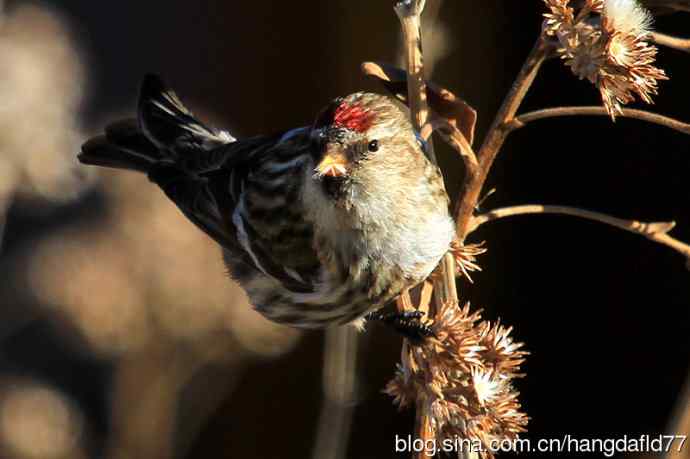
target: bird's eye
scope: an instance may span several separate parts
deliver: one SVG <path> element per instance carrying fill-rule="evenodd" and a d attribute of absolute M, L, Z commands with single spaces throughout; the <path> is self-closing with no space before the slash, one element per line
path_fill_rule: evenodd
<path fill-rule="evenodd" d="M 368 145 L 368 151 L 371 152 L 375 152 L 379 150 L 379 144 L 378 140 L 372 140 Z"/>

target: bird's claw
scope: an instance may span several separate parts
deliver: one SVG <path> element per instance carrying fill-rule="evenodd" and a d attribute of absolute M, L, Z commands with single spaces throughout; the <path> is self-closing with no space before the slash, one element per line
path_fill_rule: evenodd
<path fill-rule="evenodd" d="M 366 320 L 371 321 L 379 321 L 394 328 L 399 333 L 416 345 L 420 344 L 427 338 L 434 336 L 433 330 L 426 322 L 422 320 L 424 313 L 418 310 L 414 310 L 401 312 L 385 312 L 381 310 L 377 310 L 370 313 L 365 316 Z"/>

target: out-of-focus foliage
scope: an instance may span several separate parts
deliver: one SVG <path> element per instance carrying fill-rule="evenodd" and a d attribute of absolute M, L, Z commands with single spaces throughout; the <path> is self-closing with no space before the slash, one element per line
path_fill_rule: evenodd
<path fill-rule="evenodd" d="M 100 222 L 71 226 L 39 242 L 29 264 L 30 285 L 42 303 L 54 305 L 55 311 L 77 329 L 96 352 L 111 355 L 139 350 L 163 334 L 168 339 L 183 341 L 197 347 L 202 354 L 212 352 L 213 347 L 208 341 L 222 342 L 232 335 L 250 351 L 265 355 L 278 355 L 290 349 L 297 335 L 295 331 L 269 322 L 253 311 L 241 289 L 225 275 L 220 251 L 214 243 L 185 219 L 160 191 L 150 185 L 143 175 L 115 172 L 105 175 L 102 183 L 108 205 L 106 214 Z"/>
<path fill-rule="evenodd" d="M 222 364 L 236 380 L 250 361 L 260 358 L 275 358 L 292 350 L 301 333 L 269 322 L 252 309 L 240 288 L 227 276 L 220 249 L 180 214 L 158 189 L 136 174 L 113 172 L 98 173 L 77 163 L 75 154 L 86 137 L 79 115 L 86 91 L 88 74 L 65 22 L 52 12 L 37 5 L 19 5 L 0 20 L 0 198 L 5 208 L 17 197 L 33 198 L 14 201 L 30 212 L 40 201 L 62 203 L 82 196 L 85 188 L 98 184 L 90 193 L 99 195 L 103 206 L 97 216 L 69 222 L 33 242 L 30 250 L 20 251 L 4 263 L 6 280 L 26 287 L 24 294 L 10 286 L 8 291 L 32 298 L 41 305 L 32 312 L 22 311 L 24 315 L 49 321 L 68 345 L 84 356 L 114 362 L 116 378 L 112 390 L 111 423 L 116 426 L 106 442 L 112 457 L 152 456 L 155 444 L 158 455 L 171 446 L 179 393 L 194 375 L 213 364 Z M 78 459 L 86 454 L 81 448 L 87 428 L 81 410 L 55 387 L 18 377 L 0 381 L 0 450 L 2 457 L 34 459 Z M 213 409 L 218 396 L 210 392 L 198 404 L 198 418 L 184 426 L 196 431 Z M 12 333 L 12 320 L 9 314 L 5 332 Z M 157 381 L 151 388 L 143 381 Z"/>
<path fill-rule="evenodd" d="M 37 196 L 50 201 L 63 201 L 74 197 L 84 188 L 93 172 L 78 168 L 74 154 L 84 136 L 77 114 L 84 97 L 85 71 L 74 41 L 64 23 L 57 16 L 39 7 L 30 5 L 17 7 L 0 21 L 0 131 L 0 198 L 19 192 L 24 195 Z"/>
<path fill-rule="evenodd" d="M 54 389 L 26 379 L 6 379 L 0 381 L 0 451 L 3 457 L 27 459 L 79 459 L 85 457 L 82 448 L 83 418 L 73 402 Z"/>

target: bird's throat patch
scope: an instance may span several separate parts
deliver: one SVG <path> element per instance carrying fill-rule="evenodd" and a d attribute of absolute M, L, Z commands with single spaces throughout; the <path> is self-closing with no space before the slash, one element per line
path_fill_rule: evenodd
<path fill-rule="evenodd" d="M 321 184 L 326 195 L 332 199 L 338 201 L 345 196 L 345 189 L 348 179 L 345 177 L 339 177 L 325 176 L 322 180 Z"/>

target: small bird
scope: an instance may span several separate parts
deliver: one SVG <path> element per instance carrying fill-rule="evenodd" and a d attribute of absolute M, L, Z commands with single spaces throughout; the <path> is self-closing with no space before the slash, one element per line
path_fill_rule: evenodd
<path fill-rule="evenodd" d="M 406 289 L 426 279 L 449 249 L 456 232 L 449 211 L 449 201 L 439 168 L 426 159 L 423 142 L 412 127 L 407 109 L 396 101 L 383 95 L 361 92 L 333 100 L 318 116 L 312 125 L 274 134 L 237 140 L 228 133 L 207 126 L 192 115 L 175 94 L 157 76 L 149 75 L 143 80 L 138 107 L 138 119 L 123 120 L 106 127 L 105 134 L 85 142 L 78 159 L 85 164 L 143 172 L 164 191 L 184 215 L 220 245 L 229 273 L 244 289 L 255 308 L 269 320 L 301 328 L 319 328 L 353 322 L 382 307 Z"/>

